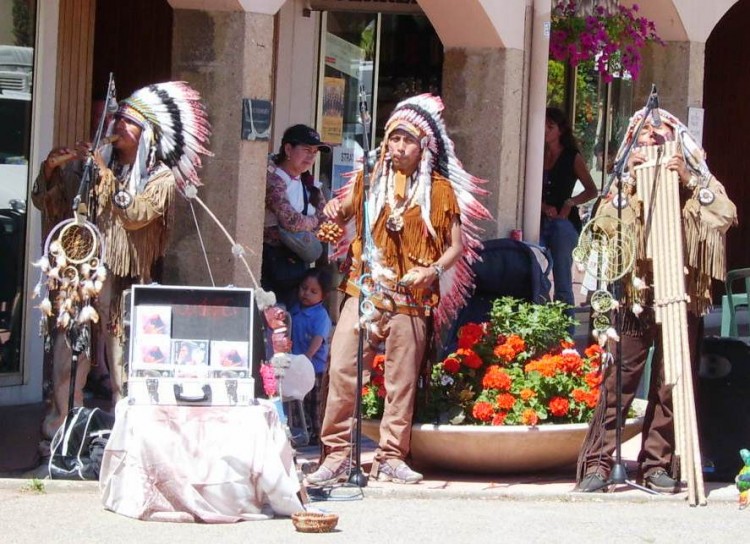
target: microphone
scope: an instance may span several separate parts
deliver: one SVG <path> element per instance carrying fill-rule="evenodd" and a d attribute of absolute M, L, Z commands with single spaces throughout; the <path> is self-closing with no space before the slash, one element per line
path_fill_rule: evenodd
<path fill-rule="evenodd" d="M 117 113 L 119 107 L 118 103 L 114 97 L 112 97 L 109 101 L 107 107 L 107 114 L 113 115 Z"/>
<path fill-rule="evenodd" d="M 659 111 L 659 100 L 656 85 L 652 84 L 651 94 L 649 98 L 649 106 L 651 109 L 651 122 L 652 126 L 656 127 L 660 127 L 662 123 Z"/>

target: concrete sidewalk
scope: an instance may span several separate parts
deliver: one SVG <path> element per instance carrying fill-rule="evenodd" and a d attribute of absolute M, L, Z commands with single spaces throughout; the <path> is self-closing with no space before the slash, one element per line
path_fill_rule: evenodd
<path fill-rule="evenodd" d="M 327 491 L 328 500 L 340 500 L 359 496 L 363 498 L 410 499 L 498 499 L 526 501 L 550 500 L 561 501 L 604 501 L 641 503 L 651 501 L 686 502 L 687 491 L 672 495 L 654 495 L 625 484 L 614 486 L 609 493 L 582 493 L 573 491 L 575 484 L 575 470 L 571 470 L 549 473 L 514 475 L 471 475 L 424 470 L 425 479 L 417 485 L 408 485 L 371 481 L 362 489 L 346 484 Z M 30 471 L 15 478 L 0 478 L 0 489 L 15 490 L 31 485 L 33 477 L 39 479 L 45 488 L 57 491 L 81 491 L 98 494 L 98 482 L 67 481 L 43 479 L 43 471 Z M 705 489 L 709 503 L 738 503 L 738 493 L 733 483 L 721 482 L 706 482 Z M 629 475 L 636 472 L 636 459 L 640 445 L 640 434 L 623 444 L 622 458 Z M 311 469 L 318 460 L 318 447 L 310 446 L 298 450 L 298 464 L 302 467 L 307 463 Z M 373 458 L 374 444 L 366 438 L 363 442 L 362 468 L 368 472 Z M 321 500 L 321 494 L 312 493 L 311 501 L 315 503 Z"/>

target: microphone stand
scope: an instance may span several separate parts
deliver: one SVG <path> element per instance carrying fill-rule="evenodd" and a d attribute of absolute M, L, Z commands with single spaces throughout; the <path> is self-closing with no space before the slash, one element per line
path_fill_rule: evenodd
<path fill-rule="evenodd" d="M 622 402 L 622 383 L 623 379 L 622 358 L 622 346 L 621 340 L 616 343 L 615 354 L 616 376 L 616 402 L 615 459 L 610 474 L 609 483 L 617 485 L 625 484 L 650 494 L 658 495 L 658 492 L 627 479 L 627 472 L 622 461 L 622 432 L 624 420 Z M 613 181 L 617 180 L 617 239 L 618 247 L 622 242 L 622 210 L 624 206 L 622 177 L 624 169 L 637 139 L 648 117 L 658 106 L 658 97 L 655 84 L 653 84 L 646 106 L 646 110 L 623 154 L 613 167 L 613 173 L 607 186 L 601 196 L 606 196 Z M 622 334 L 624 315 L 624 311 L 621 307 L 616 314 L 616 327 L 618 334 Z M 618 301 L 623 293 L 622 280 L 618 278 L 613 287 L 613 297 Z"/>
<path fill-rule="evenodd" d="M 85 162 L 78 191 L 74 199 L 72 208 L 74 221 L 79 225 L 88 219 L 89 211 L 91 183 L 94 167 L 93 154 L 98 147 L 102 136 L 105 119 L 108 113 L 109 104 L 115 100 L 113 74 L 110 73 L 104 108 L 99 120 L 91 151 Z M 71 346 L 72 353 L 68 397 L 68 415 L 74 409 L 78 362 L 80 355 L 88 351 L 91 344 L 91 328 L 89 323 L 83 324 L 73 323 L 67 332 L 67 336 Z M 66 417 L 63 423 L 63 437 L 67 432 L 70 425 L 70 417 Z"/>
<path fill-rule="evenodd" d="M 363 385 L 364 330 L 360 327 L 358 333 L 357 360 L 357 377 L 355 395 L 355 422 L 354 449 L 353 456 L 354 464 L 351 470 L 348 482 L 361 488 L 367 486 L 367 478 L 363 473 L 361 467 L 362 432 L 362 404 L 361 393 Z M 366 236 L 368 226 L 366 213 L 367 203 L 366 183 L 369 175 L 369 115 L 367 105 L 366 89 L 360 84 L 360 99 L 359 106 L 361 119 L 363 127 L 363 146 L 364 150 L 363 161 L 363 201 L 361 213 L 362 252 L 364 253 Z M 358 318 L 362 318 L 362 304 L 365 299 L 364 286 L 360 285 L 358 301 Z M 361 259 L 362 272 L 364 274 L 365 260 Z"/>

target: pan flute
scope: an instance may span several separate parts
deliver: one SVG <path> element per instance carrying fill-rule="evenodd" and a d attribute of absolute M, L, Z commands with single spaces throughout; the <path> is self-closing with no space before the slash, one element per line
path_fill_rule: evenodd
<path fill-rule="evenodd" d="M 666 168 L 668 162 L 678 150 L 677 142 L 668 142 L 664 145 L 641 148 L 648 160 L 634 169 L 638 193 L 643 201 L 644 219 L 644 234 L 647 258 L 652 261 L 654 306 L 656 320 L 661 326 L 661 342 L 664 365 L 665 384 L 672 389 L 676 454 L 680 460 L 681 478 L 687 481 L 690 505 L 706 504 L 694 398 L 694 388 L 692 376 L 690 341 L 688 337 L 687 306 L 689 299 L 685 285 L 686 277 L 684 239 L 682 230 L 682 214 L 679 190 L 680 185 L 677 173 Z"/>

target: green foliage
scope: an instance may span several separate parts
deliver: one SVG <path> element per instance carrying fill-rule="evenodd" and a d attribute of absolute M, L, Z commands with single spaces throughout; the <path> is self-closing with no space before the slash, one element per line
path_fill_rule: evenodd
<path fill-rule="evenodd" d="M 46 491 L 44 482 L 36 478 L 33 478 L 28 482 L 21 487 L 21 491 L 39 494 L 43 494 L 47 492 Z"/>
<path fill-rule="evenodd" d="M 535 304 L 510 297 L 503 297 L 494 301 L 490 315 L 492 330 L 496 336 L 514 334 L 523 338 L 532 355 L 546 350 L 558 344 L 562 340 L 571 340 L 567 330 L 578 323 L 564 312 L 570 307 L 564 303 L 556 301 L 545 304 Z"/>

